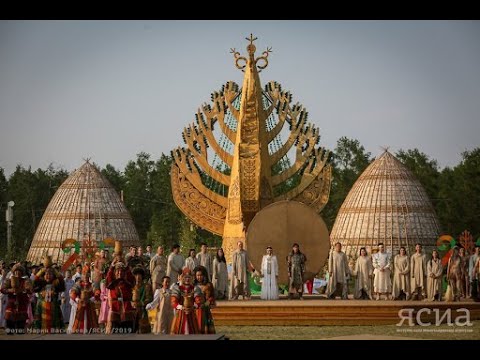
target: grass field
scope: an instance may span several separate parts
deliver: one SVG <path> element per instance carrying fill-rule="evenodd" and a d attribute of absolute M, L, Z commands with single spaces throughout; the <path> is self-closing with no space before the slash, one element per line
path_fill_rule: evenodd
<path fill-rule="evenodd" d="M 446 325 L 422 327 L 418 326 L 410 327 L 398 327 L 394 325 L 358 326 L 216 326 L 217 333 L 222 333 L 232 340 L 313 340 L 326 339 L 344 336 L 359 335 L 363 335 L 367 334 L 382 337 L 388 336 L 421 339 L 444 340 L 480 340 L 480 321 L 473 321 L 473 326 L 450 326 Z"/>

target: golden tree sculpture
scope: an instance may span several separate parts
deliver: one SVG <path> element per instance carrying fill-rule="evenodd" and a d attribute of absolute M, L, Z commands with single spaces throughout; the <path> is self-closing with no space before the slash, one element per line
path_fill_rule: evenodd
<path fill-rule="evenodd" d="M 259 57 L 255 57 L 255 39 L 251 34 L 247 48 L 248 56 L 243 58 L 235 49 L 231 49 L 236 67 L 245 73 L 242 89 L 231 80 L 211 96 L 212 104 L 204 104 L 196 111 L 196 121 L 183 129 L 182 137 L 187 147 L 179 147 L 172 151 L 173 161 L 171 173 L 172 190 L 174 201 L 183 213 L 198 226 L 223 237 L 223 246 L 228 262 L 238 240 L 245 241 L 245 232 L 256 213 L 269 204 L 281 200 L 295 200 L 306 204 L 320 212 L 328 201 L 331 183 L 330 152 L 319 146 L 320 136 L 319 129 L 307 121 L 308 114 L 304 106 L 298 103 L 293 104 L 290 92 L 283 90 L 278 82 L 270 81 L 262 91 L 259 73 L 268 66 L 269 48 Z M 286 141 L 282 141 L 282 131 L 288 133 Z M 289 156 L 292 152 L 296 155 L 292 164 Z"/>

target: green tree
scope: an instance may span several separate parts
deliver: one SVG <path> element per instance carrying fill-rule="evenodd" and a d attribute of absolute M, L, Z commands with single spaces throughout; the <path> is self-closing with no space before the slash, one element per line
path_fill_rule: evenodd
<path fill-rule="evenodd" d="M 0 167 L 0 216 L 4 216 L 5 212 L 7 208 L 7 202 L 9 201 L 7 192 L 8 190 L 8 182 L 6 178 L 4 173 L 4 169 Z M 6 254 L 7 241 L 6 236 L 7 229 L 6 223 L 2 218 L 0 221 L 0 259 L 4 258 Z"/>
<path fill-rule="evenodd" d="M 124 197 L 126 206 L 130 213 L 136 226 L 140 239 L 141 243 L 144 243 L 147 237 L 147 233 L 150 227 L 153 206 L 151 194 L 151 182 L 150 178 L 154 167 L 154 161 L 150 160 L 150 155 L 144 152 L 140 152 L 137 156 L 136 162 L 130 160 L 127 164 L 124 172 L 125 176 L 125 188 Z"/>
<path fill-rule="evenodd" d="M 452 169 L 447 168 L 442 171 L 440 184 L 439 197 L 444 200 L 440 204 L 437 212 L 446 232 L 456 237 L 465 229 L 470 231 L 477 240 L 480 235 L 480 148 L 476 148 L 471 151 L 466 151 L 462 153 L 462 161 Z"/>
<path fill-rule="evenodd" d="M 179 235 L 181 226 L 181 221 L 183 216 L 173 201 L 170 178 L 170 170 L 172 162 L 172 158 L 168 155 L 162 154 L 160 158 L 155 164 L 151 178 L 151 197 L 153 206 L 152 213 L 152 219 L 148 234 L 148 241 L 153 244 L 158 245 L 163 245 L 169 248 L 174 244 L 180 241 Z"/>
<path fill-rule="evenodd" d="M 65 180 L 68 174 L 64 169 L 56 169 L 50 164 L 46 170 L 38 169 L 33 173 L 30 167 L 26 169 L 19 165 L 9 179 L 8 186 L 8 199 L 15 201 L 14 214 L 14 218 L 12 230 L 12 252 L 10 258 L 24 259 L 27 253 L 39 222 L 50 201 L 59 185 Z"/>
<path fill-rule="evenodd" d="M 437 161 L 430 158 L 430 157 L 416 148 L 407 150 L 400 149 L 396 154 L 396 157 L 409 169 L 410 169 L 425 189 L 430 199 L 435 205 L 438 197 L 438 183 L 440 174 Z"/>
<path fill-rule="evenodd" d="M 190 249 L 194 247 L 198 253 L 198 238 L 197 234 L 196 227 L 190 220 L 183 216 L 182 215 L 179 237 L 179 243 L 181 246 L 181 251 L 184 256 L 187 257 Z"/>
<path fill-rule="evenodd" d="M 101 170 L 102 175 L 107 179 L 119 194 L 123 189 L 124 191 L 125 183 L 125 178 L 122 173 L 123 172 L 118 171 L 113 165 L 109 164 L 107 164 L 104 169 Z"/>
<path fill-rule="evenodd" d="M 331 232 L 332 228 L 339 209 L 356 180 L 372 161 L 371 153 L 366 151 L 357 139 L 350 139 L 346 137 L 341 137 L 337 142 L 336 148 L 333 152 L 332 170 L 333 174 L 332 184 L 329 201 L 322 212 L 322 216 Z"/>

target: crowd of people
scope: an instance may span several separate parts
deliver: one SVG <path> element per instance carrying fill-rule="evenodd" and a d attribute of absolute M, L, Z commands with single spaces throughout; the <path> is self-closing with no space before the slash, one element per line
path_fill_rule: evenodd
<path fill-rule="evenodd" d="M 0 328 L 5 328 L 7 334 L 44 333 L 90 334 L 95 333 L 113 334 L 118 333 L 193 334 L 207 334 L 216 333 L 210 309 L 215 305 L 215 299 L 225 297 L 227 284 L 226 265 L 223 250 L 219 249 L 214 259 L 207 251 L 206 244 L 202 244 L 200 253 L 193 257 L 193 266 L 179 254 L 179 246 L 175 245 L 167 259 L 162 246 L 158 247 L 157 252 L 154 256 L 148 246 L 146 254 L 141 247 L 131 246 L 127 255 L 123 257 L 122 251 L 116 251 L 111 260 L 106 249 L 99 251 L 94 261 L 85 261 L 77 263 L 72 271 L 67 268 L 63 273 L 57 264 L 53 264 L 50 256 L 46 256 L 42 264 L 30 267 L 27 262 L 6 264 L 0 262 Z M 147 312 L 152 310 L 156 313 L 152 323 Z M 215 280 L 216 288 L 212 283 L 212 276 Z"/>
<path fill-rule="evenodd" d="M 262 277 L 261 300 L 279 300 L 279 265 L 272 247 L 268 246 L 261 262 L 260 271 L 256 271 L 241 240 L 232 254 L 232 267 L 229 275 L 223 249 L 218 249 L 213 257 L 208 251 L 207 244 L 202 242 L 199 253 L 190 248 L 187 259 L 181 254 L 179 245 L 174 245 L 167 258 L 163 245 L 153 254 L 149 245 L 144 253 L 141 247 L 131 246 L 126 256 L 116 248 L 111 260 L 107 249 L 99 250 L 94 260 L 77 263 L 73 269 L 63 271 L 47 256 L 39 266 L 22 263 L 0 264 L 0 328 L 5 328 L 8 334 L 31 332 L 80 334 L 97 333 L 213 334 L 215 329 L 211 308 L 221 299 L 237 300 L 241 297 L 246 300 L 251 298 L 249 273 Z M 442 285 L 444 270 L 438 251 L 434 250 L 428 260 L 420 244 L 416 245 L 415 253 L 409 257 L 404 246 L 393 259 L 382 243 L 378 244 L 378 251 L 371 256 L 362 247 L 353 267 L 343 250 L 341 243 L 336 243 L 328 259 L 328 278 L 326 297 L 348 299 L 350 278 L 356 277 L 352 296 L 356 299 L 430 300 L 439 302 L 443 297 Z M 479 246 L 472 255 L 467 255 L 464 248 L 455 246 L 446 270 L 448 289 L 444 299 L 456 301 L 468 298 L 479 300 L 478 283 L 480 272 Z M 303 299 L 303 292 L 307 257 L 300 250 L 300 246 L 295 242 L 286 258 L 288 269 L 288 299 Z M 155 314 L 152 322 L 148 312 L 153 310 Z"/>
<path fill-rule="evenodd" d="M 445 270 L 437 250 L 433 250 L 429 260 L 423 251 L 421 244 L 416 244 L 414 254 L 408 257 L 406 247 L 401 247 L 399 253 L 392 259 L 392 255 L 386 251 L 383 243 L 378 243 L 378 251 L 371 256 L 367 254 L 366 248 L 362 247 L 354 266 L 350 267 L 346 254 L 342 250 L 342 245 L 338 242 L 329 256 L 328 267 L 329 280 L 326 292 L 328 298 L 333 299 L 338 296 L 344 299 L 348 299 L 348 281 L 355 276 L 355 284 L 353 294 L 354 299 L 362 299 L 421 300 L 440 301 L 444 298 L 448 301 L 458 301 L 471 298 L 479 302 L 478 280 L 480 273 L 480 266 L 479 247 L 475 246 L 474 254 L 468 255 L 463 247 L 454 247 Z M 444 273 L 446 271 L 447 291 L 443 295 L 443 283 Z"/>

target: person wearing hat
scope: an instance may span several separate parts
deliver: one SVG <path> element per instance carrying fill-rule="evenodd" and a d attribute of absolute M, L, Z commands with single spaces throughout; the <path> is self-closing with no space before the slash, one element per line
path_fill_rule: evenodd
<path fill-rule="evenodd" d="M 98 318 L 95 310 L 94 295 L 94 290 L 93 285 L 90 281 L 91 270 L 90 266 L 86 264 L 83 268 L 81 281 L 73 286 L 70 292 L 70 298 L 77 304 L 74 321 L 72 328 L 72 333 L 81 333 L 79 334 L 91 333 L 92 329 L 98 329 Z"/>
<path fill-rule="evenodd" d="M 197 307 L 195 310 L 196 318 L 198 324 L 199 332 L 202 334 L 216 334 L 214 323 L 214 320 L 210 309 L 216 305 L 215 300 L 213 284 L 208 279 L 208 272 L 206 267 L 200 265 L 194 270 L 195 278 L 194 284 L 200 287 L 201 291 L 201 296 L 195 299 L 195 303 Z"/>
<path fill-rule="evenodd" d="M 171 304 L 175 312 L 171 330 L 171 334 L 199 334 L 200 332 L 194 309 L 200 301 L 202 292 L 199 286 L 193 285 L 193 276 L 191 270 L 185 266 L 180 276 L 180 284 L 174 284 L 171 289 Z"/>
<path fill-rule="evenodd" d="M 270 245 L 266 249 L 266 255 L 263 256 L 261 266 L 261 275 L 263 279 L 262 284 L 261 295 L 261 299 L 268 300 L 278 300 L 279 298 L 277 281 L 278 277 L 278 262 L 276 257 L 273 253 L 273 249 Z"/>
<path fill-rule="evenodd" d="M 106 287 L 110 290 L 109 297 L 109 309 L 108 320 L 106 330 L 106 334 L 132 333 L 133 329 L 135 317 L 135 310 L 132 305 L 132 291 L 135 284 L 135 278 L 130 270 L 123 262 L 119 261 L 119 257 L 116 257 L 112 262 L 106 277 Z"/>
<path fill-rule="evenodd" d="M 39 293 L 34 316 L 34 328 L 49 333 L 57 332 L 64 329 L 64 324 L 60 304 L 60 295 L 65 289 L 65 283 L 62 275 L 52 267 L 51 258 L 48 257 L 44 262 L 44 268 L 37 272 L 33 284 L 33 291 Z"/>
<path fill-rule="evenodd" d="M 150 324 L 148 318 L 148 314 L 145 308 L 145 305 L 151 302 L 153 298 L 152 286 L 145 280 L 145 271 L 141 265 L 135 267 L 132 272 L 135 278 L 135 285 L 133 289 L 132 300 L 132 304 L 135 310 L 134 332 L 141 333 L 150 333 L 151 329 Z"/>
<path fill-rule="evenodd" d="M 24 334 L 26 329 L 26 323 L 28 316 L 28 307 L 30 304 L 30 300 L 29 296 L 32 292 L 32 286 L 30 281 L 26 275 L 26 269 L 19 263 L 12 266 L 12 277 L 4 282 L 1 288 L 1 293 L 7 296 L 7 302 L 5 311 L 6 329 L 6 333 L 12 335 L 15 333 Z"/>

